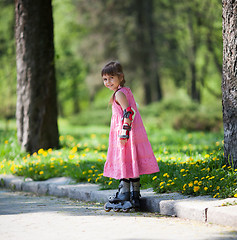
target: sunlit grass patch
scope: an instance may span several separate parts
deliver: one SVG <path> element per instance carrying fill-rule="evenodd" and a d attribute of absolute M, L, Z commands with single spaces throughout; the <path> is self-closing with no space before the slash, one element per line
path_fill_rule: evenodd
<path fill-rule="evenodd" d="M 198 132 L 188 133 L 184 131 L 177 132 L 169 129 L 163 130 L 157 130 L 148 126 L 147 130 L 150 141 L 160 168 L 160 172 L 155 174 L 141 176 L 141 180 L 142 188 L 153 188 L 155 192 L 159 193 L 172 192 L 178 192 L 188 195 L 209 195 L 215 198 L 228 197 L 237 197 L 237 187 L 236 183 L 237 175 L 237 169 L 232 169 L 224 163 L 223 154 L 223 150 L 222 133 L 208 133 Z M 20 176 L 28 177 L 40 181 L 55 177 L 67 176 L 72 178 L 77 182 L 83 182 L 100 184 L 102 189 L 118 188 L 118 181 L 103 176 L 103 171 L 108 145 L 108 128 L 71 127 L 66 126 L 64 130 L 65 134 L 60 136 L 60 142 L 61 148 L 57 150 L 51 149 L 41 149 L 32 155 L 22 152 L 17 144 L 16 135 L 14 131 L 6 133 L 0 141 L 0 174 L 7 174 L 11 173 Z"/>

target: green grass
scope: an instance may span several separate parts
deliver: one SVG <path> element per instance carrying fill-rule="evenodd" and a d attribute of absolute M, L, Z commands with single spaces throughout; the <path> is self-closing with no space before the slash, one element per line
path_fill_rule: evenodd
<path fill-rule="evenodd" d="M 188 195 L 209 195 L 216 198 L 237 197 L 237 170 L 226 166 L 223 157 L 223 133 L 219 132 L 211 133 L 197 132 L 175 131 L 170 128 L 164 129 L 158 129 L 151 124 L 146 124 L 147 133 L 160 168 L 160 172 L 155 174 L 147 175 L 142 175 L 141 180 L 142 188 L 152 187 L 156 193 L 173 192 L 179 192 Z M 100 184 L 102 189 L 117 188 L 118 181 L 109 178 L 103 177 L 103 169 L 106 158 L 106 154 L 108 146 L 108 141 L 109 127 L 105 126 L 80 126 L 72 125 L 67 121 L 62 119 L 59 121 L 60 131 L 60 139 L 61 149 L 57 150 L 50 149 L 46 150 L 41 149 L 36 153 L 31 156 L 21 151 L 17 143 L 16 132 L 13 126 L 10 131 L 1 129 L 0 150 L 0 174 L 14 174 L 20 176 L 29 177 L 35 180 L 45 180 L 49 178 L 63 176 L 68 176 L 74 179 L 78 182 L 87 182 Z"/>

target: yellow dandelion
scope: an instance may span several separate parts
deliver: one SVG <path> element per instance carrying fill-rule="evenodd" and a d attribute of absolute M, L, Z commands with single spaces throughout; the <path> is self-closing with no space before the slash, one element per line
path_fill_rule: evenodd
<path fill-rule="evenodd" d="M 208 189 L 208 187 L 204 187 L 204 190 L 207 191 Z"/>
<path fill-rule="evenodd" d="M 44 171 L 40 171 L 39 174 L 42 175 L 44 174 Z"/>
<path fill-rule="evenodd" d="M 64 136 L 60 136 L 59 139 L 61 141 L 65 140 L 64 139 Z"/>
<path fill-rule="evenodd" d="M 207 154 L 203 157 L 208 158 L 211 156 L 208 154 Z"/>
<path fill-rule="evenodd" d="M 185 170 L 186 169 L 181 169 L 180 172 L 184 172 Z"/>
<path fill-rule="evenodd" d="M 194 186 L 193 191 L 196 192 L 201 188 L 198 186 Z"/>
<path fill-rule="evenodd" d="M 44 151 L 42 148 L 38 150 L 38 154 L 42 154 Z"/>
<path fill-rule="evenodd" d="M 76 153 L 77 151 L 77 146 L 74 146 L 70 152 L 72 154 Z"/>
<path fill-rule="evenodd" d="M 235 196 L 233 197 L 237 198 L 237 193 L 233 195 Z"/>
<path fill-rule="evenodd" d="M 45 157 L 46 157 L 48 153 L 45 151 L 41 154 Z"/>
<path fill-rule="evenodd" d="M 15 165 L 13 164 L 10 169 L 12 173 L 13 171 L 14 173 L 15 167 Z"/>
<path fill-rule="evenodd" d="M 92 134 L 90 135 L 91 139 L 95 139 L 96 138 L 96 134 Z"/>
<path fill-rule="evenodd" d="M 71 155 L 71 154 L 67 157 L 71 160 L 75 158 L 75 155 Z"/>
<path fill-rule="evenodd" d="M 188 185 L 189 187 L 193 187 L 193 183 L 191 181 Z"/>
<path fill-rule="evenodd" d="M 151 179 L 153 180 L 157 179 L 157 176 L 155 176 Z"/>
<path fill-rule="evenodd" d="M 111 181 L 107 184 L 110 185 L 112 184 L 112 181 Z"/>

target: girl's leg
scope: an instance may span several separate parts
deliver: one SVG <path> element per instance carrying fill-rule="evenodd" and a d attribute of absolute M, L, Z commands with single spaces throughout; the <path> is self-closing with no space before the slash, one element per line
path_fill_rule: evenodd
<path fill-rule="evenodd" d="M 134 207 L 136 208 L 140 208 L 140 196 L 141 198 L 140 191 L 140 179 L 139 177 L 137 178 L 132 178 L 130 179 L 131 185 L 131 201 Z"/>

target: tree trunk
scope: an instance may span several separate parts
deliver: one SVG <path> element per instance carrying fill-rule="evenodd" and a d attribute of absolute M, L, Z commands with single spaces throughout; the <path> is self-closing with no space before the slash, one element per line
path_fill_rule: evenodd
<path fill-rule="evenodd" d="M 137 9 L 137 28 L 138 34 L 137 32 L 137 37 L 138 51 L 137 49 L 138 56 L 139 66 L 142 70 L 142 77 L 144 92 L 144 103 L 147 104 L 151 103 L 152 99 L 152 93 L 150 83 L 150 63 L 149 48 L 149 44 L 147 31 L 146 6 L 146 1 L 144 0 L 138 0 L 136 5 Z"/>
<path fill-rule="evenodd" d="M 229 0 L 222 0 L 223 12 L 223 68 L 222 91 L 223 119 L 224 127 L 224 157 L 227 163 L 227 164 L 231 165 L 236 168 L 237 166 L 237 51 L 236 47 L 237 37 L 237 1 Z"/>
<path fill-rule="evenodd" d="M 153 0 L 148 0 L 150 1 L 146 1 L 147 7 L 147 12 L 146 14 L 148 23 L 147 26 L 149 33 L 149 48 L 150 68 L 150 73 L 151 83 L 152 97 L 152 101 L 161 101 L 163 96 L 162 92 L 162 88 L 159 74 L 158 73 L 158 64 L 157 57 L 155 40 L 155 36 L 154 29 L 155 29 L 153 17 L 153 11 L 154 7 Z"/>
<path fill-rule="evenodd" d="M 31 153 L 36 151 L 41 148 L 45 149 L 58 147 L 59 143 L 58 138 L 59 138 L 57 120 L 57 101 L 56 84 L 54 60 L 53 26 L 52 9 L 51 0 L 37 0 L 32 2 L 31 0 L 15 0 L 16 27 L 15 31 L 16 41 L 16 53 L 17 75 L 17 106 L 16 115 L 17 121 L 18 139 L 23 149 Z"/>
<path fill-rule="evenodd" d="M 193 15 L 190 9 L 189 8 L 188 21 L 188 26 L 189 28 L 191 41 L 190 52 L 189 62 L 190 62 L 191 81 L 191 96 L 192 100 L 196 101 L 200 103 L 200 91 L 198 90 L 197 83 L 197 73 L 196 64 L 197 46 L 198 42 L 197 42 L 194 30 L 193 22 L 194 20 Z"/>

